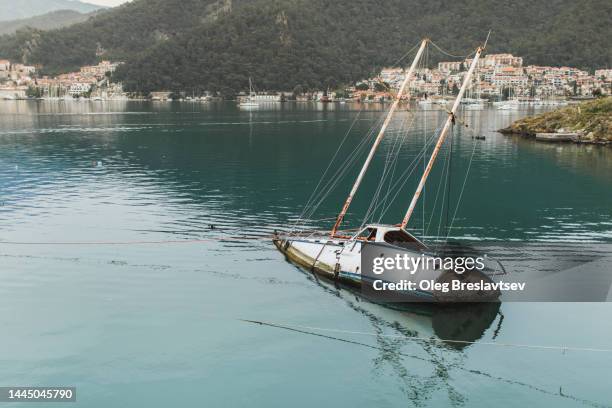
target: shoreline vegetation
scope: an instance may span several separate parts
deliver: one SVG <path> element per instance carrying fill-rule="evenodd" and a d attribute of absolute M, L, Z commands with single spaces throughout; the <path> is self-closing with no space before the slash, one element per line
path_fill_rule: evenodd
<path fill-rule="evenodd" d="M 503 134 L 510 135 L 518 135 L 522 137 L 552 142 L 567 142 L 607 145 L 612 145 L 612 97 L 606 97 L 572 106 L 559 109 L 518 120 L 506 128 L 497 131 Z"/>

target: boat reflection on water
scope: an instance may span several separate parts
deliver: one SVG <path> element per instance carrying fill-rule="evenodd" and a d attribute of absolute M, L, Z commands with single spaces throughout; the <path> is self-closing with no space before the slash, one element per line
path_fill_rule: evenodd
<path fill-rule="evenodd" d="M 389 370 L 396 379 L 398 388 L 414 406 L 423 406 L 433 399 L 436 391 L 445 390 L 453 401 L 467 401 L 468 397 L 454 385 L 449 373 L 456 370 L 467 374 L 525 387 L 531 386 L 520 381 L 493 376 L 484 370 L 472 370 L 465 368 L 466 349 L 483 338 L 488 329 L 494 326 L 492 340 L 499 334 L 503 320 L 499 302 L 473 304 L 405 303 L 384 304 L 376 303 L 364 297 L 358 289 L 318 275 L 306 269 L 295 266 L 313 282 L 330 294 L 342 299 L 349 307 L 364 317 L 372 327 L 366 331 L 353 331 L 334 328 L 294 327 L 254 322 L 337 342 L 360 349 L 374 351 L 373 373 L 377 376 Z"/>
<path fill-rule="evenodd" d="M 461 349 L 482 338 L 485 332 L 495 321 L 498 315 L 497 325 L 493 337 L 495 337 L 501 328 L 503 317 L 500 312 L 501 302 L 487 302 L 489 303 L 445 305 L 426 305 L 434 308 L 431 318 L 432 327 L 435 335 L 449 345 L 457 349 Z"/>
<path fill-rule="evenodd" d="M 449 304 L 417 302 L 385 303 L 369 298 L 356 287 L 326 278 L 301 267 L 296 267 L 326 291 L 344 300 L 351 308 L 367 317 L 375 327 L 374 333 L 385 333 L 381 337 L 387 336 L 400 338 L 405 335 L 406 340 L 422 340 L 426 342 L 433 340 L 438 344 L 456 350 L 462 350 L 482 339 L 486 331 L 495 323 L 492 339 L 500 332 L 503 316 L 500 311 L 501 302 L 465 303 L 455 303 Z"/>

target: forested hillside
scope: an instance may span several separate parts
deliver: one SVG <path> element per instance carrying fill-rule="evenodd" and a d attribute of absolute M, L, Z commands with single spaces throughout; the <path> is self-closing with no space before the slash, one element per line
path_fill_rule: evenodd
<path fill-rule="evenodd" d="M 58 30 L 44 31 L 32 29 L 19 30 L 15 35 L 0 37 L 0 56 L 11 59 L 20 60 L 25 63 L 42 65 L 44 72 L 52 74 L 76 69 L 81 65 L 93 63 L 100 59 L 109 59 L 129 61 L 135 54 L 165 42 L 198 26 L 206 24 L 218 13 L 231 9 L 232 0 L 135 0 L 121 6 L 100 12 L 88 21 Z"/>
<path fill-rule="evenodd" d="M 575 66 L 589 69 L 612 66 L 612 24 L 612 3 L 608 0 L 586 0 L 579 2 L 567 0 L 495 2 L 482 0 L 162 0 L 136 0 L 118 8 L 104 12 L 84 23 L 51 32 L 23 31 L 14 36 L 0 39 L 0 56 L 21 59 L 29 63 L 41 64 L 46 72 L 60 72 L 103 58 L 127 61 L 117 73 L 129 90 L 149 91 L 155 89 L 184 90 L 216 90 L 228 92 L 247 87 L 248 76 L 252 76 L 260 89 L 291 89 L 296 85 L 321 88 L 355 80 L 371 73 L 373 69 L 393 62 L 425 35 L 455 53 L 467 53 L 484 39 L 488 31 L 492 30 L 488 52 L 510 52 L 525 57 L 525 63 Z"/>

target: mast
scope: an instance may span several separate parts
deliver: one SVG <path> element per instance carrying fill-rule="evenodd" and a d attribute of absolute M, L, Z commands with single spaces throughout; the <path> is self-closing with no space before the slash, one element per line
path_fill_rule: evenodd
<path fill-rule="evenodd" d="M 460 104 L 462 98 L 468 86 L 481 54 L 484 50 L 484 46 L 480 46 L 477 50 L 471 65 L 465 77 L 457 97 L 451 110 L 448 114 L 448 117 L 435 146 L 430 159 L 420 181 L 404 218 L 401 224 L 401 228 L 405 228 L 412 215 L 430 172 L 437 156 L 445 140 L 447 132 L 454 121 L 456 112 Z"/>
<path fill-rule="evenodd" d="M 386 130 L 390 122 L 392 117 L 398 106 L 405 89 L 413 75 L 419 60 L 429 40 L 427 39 L 423 39 L 419 49 L 405 78 L 401 85 L 394 101 L 380 130 L 359 174 L 343 206 L 331 231 L 330 236 L 334 237 L 354 197 L 373 158 L 375 152 L 383 138 Z"/>

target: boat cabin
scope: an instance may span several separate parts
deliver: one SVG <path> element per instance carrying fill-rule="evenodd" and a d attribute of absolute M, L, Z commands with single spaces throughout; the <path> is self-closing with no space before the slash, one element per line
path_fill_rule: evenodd
<path fill-rule="evenodd" d="M 366 226 L 352 238 L 357 240 L 370 242 L 385 243 L 403 248 L 418 249 L 427 249 L 426 245 L 404 229 L 399 226 L 376 224 Z"/>

